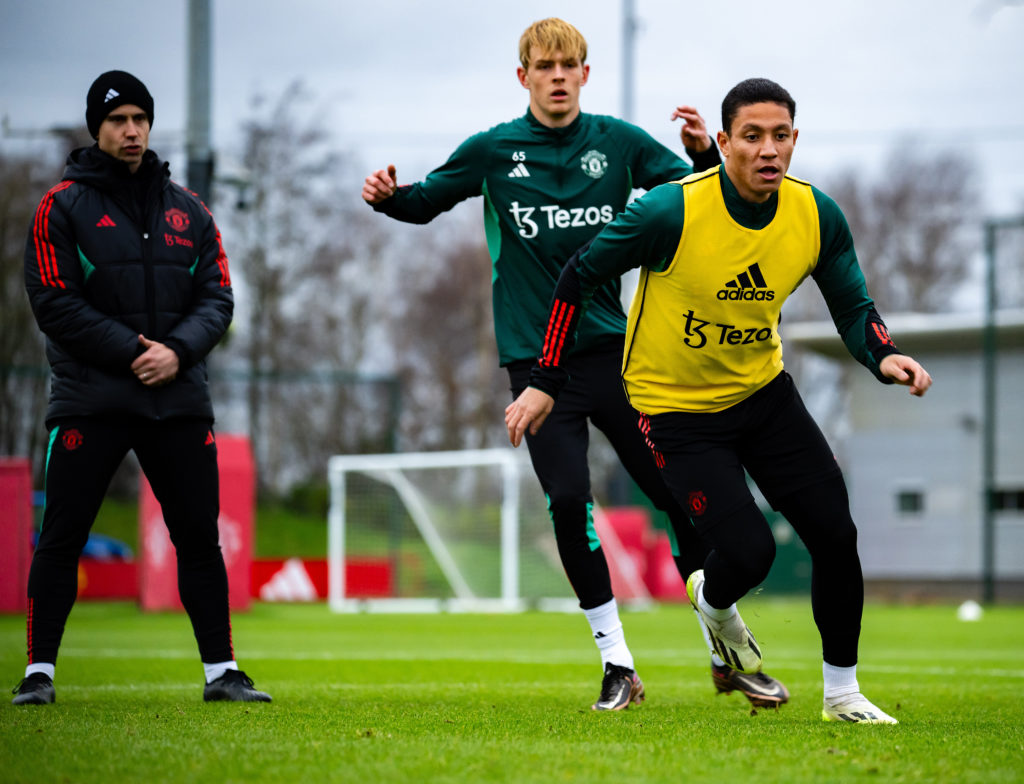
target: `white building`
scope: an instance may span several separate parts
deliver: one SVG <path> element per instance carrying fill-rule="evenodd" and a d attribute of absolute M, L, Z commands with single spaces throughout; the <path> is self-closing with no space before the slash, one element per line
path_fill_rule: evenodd
<path fill-rule="evenodd" d="M 892 316 L 885 319 L 898 348 L 920 361 L 933 377 L 933 386 L 922 399 L 911 397 L 904 388 L 886 388 L 849 356 L 831 321 L 783 324 L 782 331 L 786 350 L 803 349 L 850 364 L 847 380 L 849 433 L 832 443 L 849 485 L 853 515 L 860 532 L 859 545 L 866 582 L 871 593 L 905 597 L 950 596 L 978 597 L 983 593 L 986 571 L 985 527 L 987 517 L 994 538 L 988 575 L 994 582 L 996 599 L 1024 598 L 1024 310 L 997 312 L 995 332 L 994 456 L 993 464 L 994 511 L 985 515 L 985 422 L 984 385 L 985 331 L 981 316 L 965 314 Z"/>

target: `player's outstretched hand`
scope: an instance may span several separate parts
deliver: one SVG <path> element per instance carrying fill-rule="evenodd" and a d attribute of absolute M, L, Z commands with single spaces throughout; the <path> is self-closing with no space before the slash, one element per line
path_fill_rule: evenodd
<path fill-rule="evenodd" d="M 370 204 L 377 204 L 394 195 L 397 189 L 396 169 L 395 165 L 389 165 L 386 170 L 382 169 L 374 172 L 366 178 L 362 192 L 362 198 Z"/>
<path fill-rule="evenodd" d="M 505 409 L 505 419 L 510 442 L 515 447 L 519 446 L 528 427 L 531 435 L 535 435 L 553 408 L 554 400 L 551 396 L 535 388 L 529 387 Z"/>
<path fill-rule="evenodd" d="M 915 360 L 909 356 L 898 354 L 892 354 L 884 358 L 880 364 L 880 369 L 883 375 L 898 384 L 908 386 L 911 394 L 917 396 L 923 396 L 932 383 L 932 378 L 924 368 Z"/>
<path fill-rule="evenodd" d="M 684 123 L 680 131 L 680 135 L 684 148 L 701 152 L 708 150 L 712 143 L 707 131 L 706 125 L 704 120 L 695 107 L 680 104 L 673 112 L 671 120 L 682 119 Z"/>

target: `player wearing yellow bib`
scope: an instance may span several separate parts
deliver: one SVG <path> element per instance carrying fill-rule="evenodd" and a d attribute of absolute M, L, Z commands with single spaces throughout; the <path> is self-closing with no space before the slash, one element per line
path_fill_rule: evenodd
<path fill-rule="evenodd" d="M 721 159 L 694 107 L 680 106 L 673 115 L 685 121 L 680 138 L 694 160 L 694 168 L 639 128 L 616 118 L 585 113 L 580 108 L 580 91 L 589 79 L 586 41 L 577 29 L 562 19 L 549 18 L 532 23 L 520 37 L 518 79 L 530 95 L 527 114 L 470 137 L 447 160 L 420 182 L 398 187 L 394 165 L 368 175 L 361 195 L 376 211 L 405 222 L 426 223 L 465 199 L 483 196 L 487 243 L 492 262 L 493 316 L 500 365 L 507 369 L 513 399 L 526 388 L 534 360 L 544 341 L 544 318 L 565 259 L 625 207 L 633 188 L 649 189 L 717 164 Z M 604 675 L 595 710 L 622 710 L 643 700 L 646 693 L 625 637 L 604 551 L 595 529 L 588 457 L 590 424 L 600 429 L 639 488 L 668 517 L 675 564 L 684 582 L 703 564 L 708 549 L 661 479 L 618 379 L 627 321 L 617 279 L 610 280 L 595 293 L 567 363 L 573 374 L 542 434 L 526 439 L 531 461 L 547 501 L 560 558 L 599 651 Z M 786 686 L 764 673 L 742 674 L 711 652 L 711 673 L 717 693 L 741 692 L 757 707 L 777 707 L 789 700 Z"/>
<path fill-rule="evenodd" d="M 795 103 L 787 91 L 765 78 L 742 81 L 724 98 L 718 142 L 725 165 L 657 188 L 633 203 L 566 264 L 554 294 L 545 344 L 526 391 L 506 410 L 506 423 L 513 446 L 542 425 L 568 375 L 560 365 L 594 289 L 605 280 L 638 266 L 642 275 L 630 310 L 622 370 L 623 383 L 666 484 L 712 549 L 703 567 L 686 582 L 690 599 L 721 657 L 741 671 L 758 672 L 763 661 L 760 649 L 734 603 L 766 578 L 776 551 L 771 531 L 746 485 L 745 469 L 774 508 L 788 518 L 812 557 L 812 609 L 822 642 L 824 685 L 823 719 L 862 723 L 897 723 L 861 694 L 855 670 L 863 604 L 863 581 L 844 479 L 828 444 L 807 410 L 783 365 L 778 326 L 783 301 L 809 275 L 816 281 L 849 352 L 885 383 L 905 384 L 916 397 L 925 394 L 932 380 L 918 362 L 898 352 L 869 296 L 845 219 L 836 203 L 815 187 L 786 175 L 798 133 L 794 127 Z"/>

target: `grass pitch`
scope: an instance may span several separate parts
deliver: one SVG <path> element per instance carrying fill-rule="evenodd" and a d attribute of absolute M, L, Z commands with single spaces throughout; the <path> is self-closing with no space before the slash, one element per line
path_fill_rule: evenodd
<path fill-rule="evenodd" d="M 820 721 L 820 648 L 807 600 L 774 601 L 754 596 L 740 606 L 766 652 L 766 669 L 790 687 L 792 701 L 778 711 L 751 711 L 744 697 L 715 697 L 702 640 L 692 613 L 680 605 L 623 614 L 628 639 L 647 688 L 648 702 L 619 714 L 595 714 L 589 708 L 600 687 L 599 661 L 582 614 L 462 615 L 331 615 L 323 605 L 259 605 L 234 617 L 234 641 L 240 664 L 275 699 L 272 704 L 203 704 L 202 673 L 186 617 L 172 614 L 143 615 L 131 604 L 79 604 L 72 613 L 58 662 L 56 706 L 0 706 L 1 782 L 453 782 L 808 782 L 1024 782 L 1024 607 L 993 607 L 976 623 L 958 622 L 953 607 L 867 606 L 858 678 L 865 693 L 902 722 L 897 727 L 836 725 Z M 12 686 L 24 671 L 24 618 L 0 615 L 0 662 Z"/>

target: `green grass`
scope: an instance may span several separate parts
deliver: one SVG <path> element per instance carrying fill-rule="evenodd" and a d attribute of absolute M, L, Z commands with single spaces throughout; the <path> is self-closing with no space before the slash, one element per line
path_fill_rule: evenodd
<path fill-rule="evenodd" d="M 779 711 L 755 712 L 739 696 L 715 697 L 693 613 L 677 606 L 624 614 L 624 624 L 649 696 L 646 704 L 615 715 L 590 712 L 600 681 L 598 658 L 582 615 L 332 615 L 321 605 L 261 605 L 232 619 L 238 661 L 274 698 L 273 704 L 203 704 L 200 669 L 186 618 L 172 614 L 143 615 L 131 604 L 79 604 L 70 618 L 59 661 L 56 706 L 0 706 L 0 747 L 4 782 L 358 782 L 724 782 L 1024 782 L 1024 607 L 992 607 L 978 623 L 959 623 L 952 606 L 906 607 L 870 605 L 866 608 L 859 675 L 863 691 L 902 722 L 896 727 L 825 724 L 820 719 L 820 649 L 807 600 L 772 601 L 762 596 L 743 601 L 744 616 L 766 649 L 767 670 L 787 683 L 793 699 Z M 24 618 L 0 615 L 0 663 L 13 685 L 23 669 Z"/>

